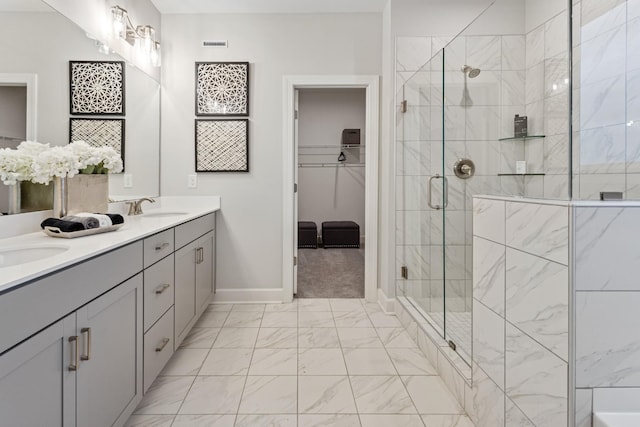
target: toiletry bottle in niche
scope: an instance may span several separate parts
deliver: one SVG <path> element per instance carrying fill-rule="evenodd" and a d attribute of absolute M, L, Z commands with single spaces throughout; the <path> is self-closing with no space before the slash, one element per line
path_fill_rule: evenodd
<path fill-rule="evenodd" d="M 514 122 L 514 137 L 518 138 L 519 137 L 526 137 L 527 135 L 527 116 L 525 116 L 515 115 Z"/>

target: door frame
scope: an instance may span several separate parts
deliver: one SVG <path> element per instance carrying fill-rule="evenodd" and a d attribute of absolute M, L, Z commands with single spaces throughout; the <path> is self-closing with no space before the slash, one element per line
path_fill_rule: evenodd
<path fill-rule="evenodd" d="M 364 144 L 366 148 L 365 153 L 365 275 L 365 300 L 372 302 L 377 301 L 378 275 L 378 187 L 379 117 L 379 76 L 375 75 L 291 75 L 283 77 L 283 223 L 282 231 L 283 243 L 283 302 L 289 302 L 293 299 L 295 238 L 294 209 L 295 198 L 294 193 L 295 175 L 294 168 L 297 168 L 297 159 L 295 153 L 294 122 L 294 94 L 296 89 L 319 88 L 331 89 L 340 88 L 364 88 L 366 95 Z"/>

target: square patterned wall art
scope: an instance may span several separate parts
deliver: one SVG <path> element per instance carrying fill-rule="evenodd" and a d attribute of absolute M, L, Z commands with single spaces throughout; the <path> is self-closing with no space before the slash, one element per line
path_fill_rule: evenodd
<path fill-rule="evenodd" d="M 248 119 L 221 119 L 219 120 L 196 120 L 195 138 L 196 158 L 196 172 L 248 172 Z"/>
<path fill-rule="evenodd" d="M 249 116 L 249 62 L 196 62 L 196 116 Z"/>
<path fill-rule="evenodd" d="M 125 66 L 123 61 L 69 61 L 70 73 L 70 115 L 125 115 L 125 99 L 124 92 Z"/>
<path fill-rule="evenodd" d="M 70 142 L 81 140 L 94 147 L 112 147 L 121 157 L 124 165 L 125 156 L 124 155 L 124 147 L 125 123 L 124 119 L 92 119 L 70 118 Z"/>

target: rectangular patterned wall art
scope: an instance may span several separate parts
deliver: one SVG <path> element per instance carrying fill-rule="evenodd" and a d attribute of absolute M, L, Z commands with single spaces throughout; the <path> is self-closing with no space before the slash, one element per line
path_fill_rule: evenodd
<path fill-rule="evenodd" d="M 103 147 L 105 146 L 113 148 L 121 156 L 124 166 L 125 156 L 124 144 L 125 126 L 125 119 L 92 119 L 70 118 L 70 136 L 69 141 L 72 142 L 81 140 L 94 147 Z"/>
<path fill-rule="evenodd" d="M 196 172 L 248 172 L 248 145 L 249 141 L 248 132 L 248 119 L 196 120 L 195 130 L 196 160 Z"/>
<path fill-rule="evenodd" d="M 125 115 L 125 98 L 124 94 L 125 76 L 125 66 L 123 61 L 69 61 L 70 73 L 70 115 Z"/>
<path fill-rule="evenodd" d="M 196 62 L 196 116 L 249 116 L 249 62 Z"/>

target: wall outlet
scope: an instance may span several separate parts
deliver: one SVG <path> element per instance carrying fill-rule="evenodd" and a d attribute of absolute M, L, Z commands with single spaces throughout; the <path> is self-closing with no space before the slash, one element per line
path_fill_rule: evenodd
<path fill-rule="evenodd" d="M 128 173 L 130 174 L 125 173 L 123 176 L 123 187 L 126 188 L 133 188 L 133 178 L 132 174 Z"/>
<path fill-rule="evenodd" d="M 197 188 L 197 175 L 195 174 L 189 174 L 188 177 L 188 188 Z"/>

